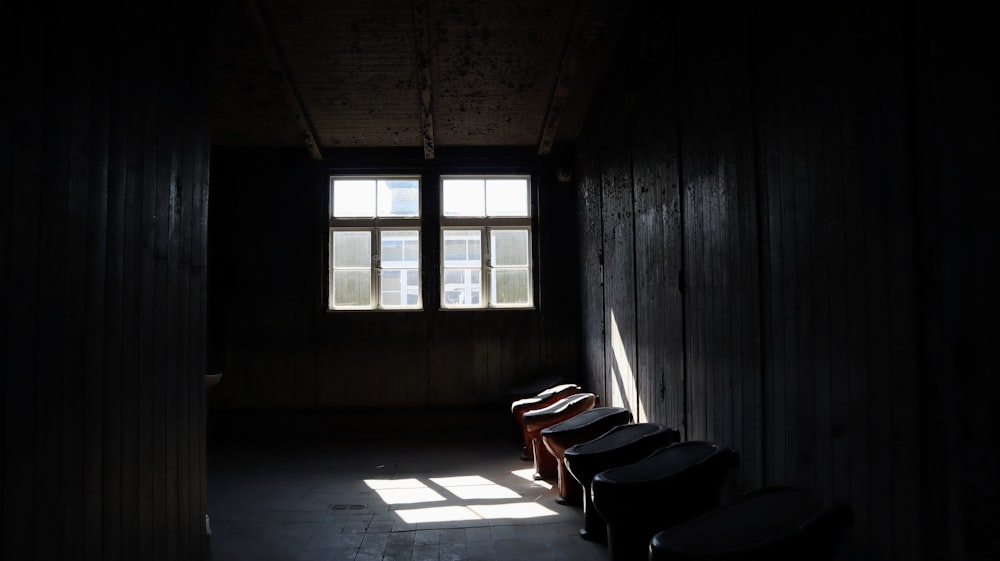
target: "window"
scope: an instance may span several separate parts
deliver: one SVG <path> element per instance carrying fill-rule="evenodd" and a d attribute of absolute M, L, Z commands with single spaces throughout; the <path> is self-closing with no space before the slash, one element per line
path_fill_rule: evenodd
<path fill-rule="evenodd" d="M 412 177 L 330 177 L 329 310 L 420 309 L 422 305 L 420 274 L 420 180 Z"/>
<path fill-rule="evenodd" d="M 486 177 L 442 177 L 441 190 L 442 226 L 441 241 L 442 269 L 441 304 L 442 308 L 533 308 L 531 262 L 531 222 L 529 200 L 529 178 L 508 176 Z"/>

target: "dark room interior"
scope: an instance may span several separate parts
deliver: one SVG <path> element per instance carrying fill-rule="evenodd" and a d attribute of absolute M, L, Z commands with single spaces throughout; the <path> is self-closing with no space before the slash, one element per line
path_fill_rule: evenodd
<path fill-rule="evenodd" d="M 674 427 L 682 440 L 715 442 L 739 453 L 720 502 L 766 486 L 806 487 L 850 506 L 851 522 L 836 550 L 835 560 L 996 560 L 1000 527 L 1000 439 L 990 410 L 1000 392 L 999 228 L 992 222 L 1000 207 L 1000 18 L 988 1 L 596 0 L 245 0 L 116 2 L 58 1 L 3 6 L 3 100 L 0 115 L 0 294 L 3 559 L 135 560 L 326 559 L 609 559 L 607 549 L 576 536 L 580 508 L 556 504 L 556 489 L 510 475 L 527 467 L 510 404 L 556 383 L 574 383 L 638 421 Z M 392 465 L 445 493 L 454 475 L 485 474 L 560 517 L 536 521 L 420 526 L 368 478 L 365 494 L 382 496 L 384 519 L 353 498 L 355 477 Z M 265 476 L 279 478 L 284 499 L 310 485 L 323 491 L 245 520 L 241 509 L 258 510 Z M 318 530 L 335 522 L 353 541 L 337 541 Z M 274 518 L 291 512 L 310 514 L 299 524 Z M 481 211 L 463 198 L 474 183 Z"/>

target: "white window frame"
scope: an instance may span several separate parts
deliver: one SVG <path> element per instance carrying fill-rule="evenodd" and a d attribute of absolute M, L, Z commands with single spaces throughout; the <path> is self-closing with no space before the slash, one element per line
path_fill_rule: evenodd
<path fill-rule="evenodd" d="M 329 175 L 329 193 L 328 278 L 327 283 L 328 311 L 344 311 L 357 310 L 370 311 L 377 310 L 392 311 L 423 310 L 422 271 L 422 220 L 420 214 L 422 191 L 422 181 L 420 176 L 404 175 L 371 175 L 365 176 Z M 417 215 L 402 217 L 334 217 L 334 183 L 339 180 L 416 180 L 418 185 Z M 339 232 L 360 232 L 370 233 L 371 260 L 368 269 L 370 273 L 370 299 L 368 305 L 336 305 L 335 276 L 335 252 L 334 235 Z M 382 267 L 381 256 L 382 237 L 385 232 L 414 232 L 417 236 L 417 254 L 416 267 Z M 415 304 L 386 305 L 382 300 L 382 290 L 383 274 L 389 270 L 417 270 L 417 296 Z"/>
<path fill-rule="evenodd" d="M 534 267 L 532 251 L 533 235 L 531 208 L 531 200 L 532 180 L 530 175 L 513 174 L 509 175 L 495 175 L 457 174 L 455 175 L 442 175 L 439 189 L 441 230 L 440 239 L 440 307 L 444 310 L 467 310 L 498 309 L 513 310 L 534 308 Z M 527 212 L 526 216 L 487 216 L 485 209 L 482 216 L 445 216 L 445 196 L 444 181 L 450 179 L 486 180 L 497 179 L 522 179 L 526 181 Z M 447 296 L 445 257 L 445 232 L 457 230 L 476 230 L 480 232 L 480 292 L 478 304 L 468 304 L 463 302 L 449 303 Z M 493 232 L 501 230 L 522 230 L 527 232 L 527 261 L 525 267 L 507 267 L 495 265 L 493 261 L 491 244 Z M 527 268 L 527 303 L 503 304 L 495 302 L 494 277 L 495 271 L 510 268 Z"/>

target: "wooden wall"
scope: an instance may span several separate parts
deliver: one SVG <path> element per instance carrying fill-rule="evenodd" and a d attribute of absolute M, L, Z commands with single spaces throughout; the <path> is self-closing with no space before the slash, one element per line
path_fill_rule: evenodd
<path fill-rule="evenodd" d="M 856 521 L 841 551 L 841 559 L 986 559 L 999 523 L 997 435 L 987 408 L 998 387 L 997 362 L 990 352 L 998 339 L 996 282 L 998 233 L 991 220 L 997 206 L 996 156 L 1000 151 L 997 18 L 978 3 L 640 1 L 578 145 L 576 171 L 580 246 L 584 378 L 642 417 L 679 427 L 687 439 L 709 439 L 735 447 L 742 458 L 737 485 L 741 490 L 767 484 L 793 484 L 813 487 L 851 503 Z"/>
<path fill-rule="evenodd" d="M 206 263 L 205 245 L 209 159 L 207 37 L 212 12 L 201 3 L 128 3 L 84 2 L 20 3 L 3 8 L 0 54 L 4 70 L 0 119 L 0 359 L 3 376 L 0 395 L 2 533 L 0 555 L 4 559 L 201 559 L 206 551 L 205 513 L 204 402 Z"/>
<path fill-rule="evenodd" d="M 571 184 L 556 181 L 555 161 L 543 160 L 523 151 L 443 152 L 427 162 L 419 150 L 331 151 L 323 163 L 308 161 L 299 152 L 219 150 L 213 156 L 211 231 L 210 365 L 225 375 L 210 400 L 212 409 L 313 408 L 340 409 L 366 407 L 390 408 L 491 407 L 509 411 L 510 387 L 534 377 L 548 375 L 577 377 L 575 213 Z M 438 178 L 441 173 L 534 173 L 538 183 L 533 202 L 535 217 L 533 252 L 539 257 L 535 274 L 537 306 L 532 310 L 444 311 L 438 310 Z M 328 190 L 330 173 L 413 173 L 423 176 L 423 310 L 399 312 L 327 312 Z"/>

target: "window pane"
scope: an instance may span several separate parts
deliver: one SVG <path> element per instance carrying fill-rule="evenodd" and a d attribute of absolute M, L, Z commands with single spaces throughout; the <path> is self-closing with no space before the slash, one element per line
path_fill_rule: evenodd
<path fill-rule="evenodd" d="M 380 232 L 381 242 L 381 266 L 388 268 L 410 268 L 419 266 L 419 236 L 418 231 L 404 231 L 384 230 Z"/>
<path fill-rule="evenodd" d="M 491 292 L 494 304 L 501 305 L 526 305 L 530 302 L 528 296 L 529 290 L 529 278 L 527 269 L 493 269 Z"/>
<path fill-rule="evenodd" d="M 465 267 L 481 265 L 481 238 L 482 232 L 478 230 L 443 230 L 444 244 L 444 267 Z"/>
<path fill-rule="evenodd" d="M 442 184 L 442 206 L 444 216 L 463 217 L 481 217 L 485 215 L 484 180 L 480 179 L 443 179 Z"/>
<path fill-rule="evenodd" d="M 378 217 L 419 217 L 419 181 L 415 179 L 406 179 L 404 180 L 378 180 Z"/>
<path fill-rule="evenodd" d="M 415 270 L 383 270 L 381 278 L 381 306 L 386 307 L 415 306 L 419 304 L 419 272 Z"/>
<path fill-rule="evenodd" d="M 501 230 L 493 229 L 491 233 L 491 245 L 492 265 L 497 266 L 527 266 L 529 251 L 529 232 L 523 229 L 515 230 Z"/>
<path fill-rule="evenodd" d="M 527 179 L 490 179 L 486 181 L 486 216 L 528 216 L 528 184 Z"/>
<path fill-rule="evenodd" d="M 376 182 L 372 180 L 337 180 L 333 184 L 333 217 L 374 217 L 376 202 Z"/>
<path fill-rule="evenodd" d="M 406 305 L 413 306 L 418 304 L 419 300 L 419 271 L 415 270 L 404 270 L 405 285 Z"/>
<path fill-rule="evenodd" d="M 385 308 L 415 306 L 419 305 L 419 230 L 380 230 L 381 259 L 380 286 L 380 307 Z"/>
<path fill-rule="evenodd" d="M 333 272 L 334 278 L 334 306 L 350 306 L 371 307 L 371 270 L 340 270 Z"/>
<path fill-rule="evenodd" d="M 480 304 L 481 280 L 481 271 L 477 269 L 447 269 L 444 274 L 445 280 L 443 302 L 446 306 L 474 306 Z"/>
<path fill-rule="evenodd" d="M 401 303 L 401 275 L 402 271 L 398 270 L 382 271 L 381 282 L 381 304 L 384 306 L 399 306 Z"/>
<path fill-rule="evenodd" d="M 371 233 L 367 231 L 335 231 L 333 235 L 333 268 L 371 268 Z"/>

